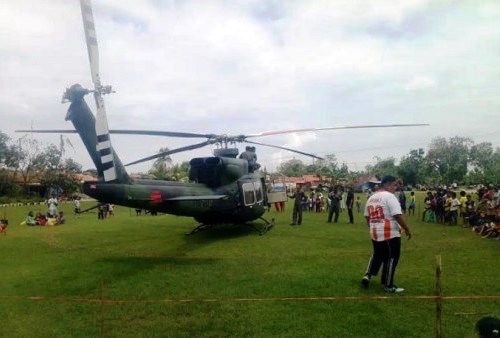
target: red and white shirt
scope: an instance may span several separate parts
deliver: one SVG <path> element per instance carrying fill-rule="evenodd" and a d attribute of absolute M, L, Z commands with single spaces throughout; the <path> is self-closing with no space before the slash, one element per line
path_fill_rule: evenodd
<path fill-rule="evenodd" d="M 395 195 L 387 191 L 381 190 L 370 196 L 366 204 L 365 211 L 365 216 L 369 218 L 370 230 L 371 238 L 376 241 L 385 241 L 397 237 L 401 237 L 401 227 L 393 216 L 402 214 L 401 206 Z"/>

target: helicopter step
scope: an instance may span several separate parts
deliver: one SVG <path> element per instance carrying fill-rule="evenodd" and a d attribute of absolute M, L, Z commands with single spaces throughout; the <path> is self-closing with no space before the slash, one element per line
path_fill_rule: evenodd
<path fill-rule="evenodd" d="M 275 219 L 273 218 L 269 221 L 262 217 L 258 217 L 265 222 L 264 227 L 258 227 L 253 224 L 250 224 L 246 223 L 244 224 L 250 227 L 261 235 L 263 235 L 273 228 L 275 224 Z M 185 234 L 186 235 L 191 235 L 195 233 L 213 228 L 219 224 L 211 224 L 201 223 L 190 231 Z"/>
<path fill-rule="evenodd" d="M 259 235 L 263 235 L 269 231 L 274 227 L 275 223 L 275 219 L 273 218 L 269 221 L 262 217 L 259 217 L 259 219 L 261 219 L 265 223 L 263 227 L 259 228 L 252 224 L 247 224 L 259 233 Z"/>

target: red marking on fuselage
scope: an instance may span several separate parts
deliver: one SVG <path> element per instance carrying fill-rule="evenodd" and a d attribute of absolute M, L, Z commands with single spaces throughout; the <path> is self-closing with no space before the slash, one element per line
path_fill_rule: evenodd
<path fill-rule="evenodd" d="M 151 201 L 154 203 L 161 203 L 163 200 L 160 191 L 154 190 L 155 191 L 151 191 L 150 196 Z"/>

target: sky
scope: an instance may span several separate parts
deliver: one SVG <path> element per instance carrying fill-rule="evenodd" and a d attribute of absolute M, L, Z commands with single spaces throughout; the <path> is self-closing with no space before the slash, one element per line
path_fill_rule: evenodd
<path fill-rule="evenodd" d="M 109 129 L 140 129 L 222 134 L 253 134 L 273 130 L 379 124 L 428 123 L 427 127 L 325 131 L 264 137 L 252 140 L 292 148 L 322 156 L 335 153 L 339 164 L 346 163 L 350 169 L 358 171 L 382 158 L 394 157 L 398 160 L 412 149 L 427 148 L 435 137 L 469 136 L 475 143 L 491 142 L 495 148 L 500 146 L 500 24 L 500 1 L 358 0 L 277 1 L 273 0 L 225 1 L 93 0 L 93 9 L 100 55 L 101 82 L 112 86 L 116 93 L 105 96 Z M 14 140 L 24 135 L 13 132 L 18 129 L 73 129 L 71 123 L 64 121 L 68 104 L 60 104 L 64 89 L 75 83 L 93 89 L 78 0 L 0 0 L 0 129 Z M 204 140 L 143 136 L 112 135 L 112 145 L 124 164 L 154 154 L 162 147 L 175 148 Z M 314 160 L 303 155 L 257 145 L 258 162 L 270 172 L 283 162 L 295 158 L 309 165 Z M 85 169 L 94 167 L 78 135 L 67 135 L 74 148 L 66 147 L 66 156 L 74 158 Z M 211 147 L 172 155 L 175 164 L 200 156 L 211 156 Z M 59 144 L 59 135 L 32 134 L 43 143 Z M 129 167 L 128 172 L 146 172 L 152 163 L 148 162 Z M 93 100 L 89 96 L 87 101 L 94 110 Z M 241 152 L 246 144 L 239 144 Z"/>

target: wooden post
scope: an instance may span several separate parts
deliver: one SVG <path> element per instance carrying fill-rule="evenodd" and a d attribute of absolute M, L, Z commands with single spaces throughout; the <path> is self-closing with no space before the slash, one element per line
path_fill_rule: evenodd
<path fill-rule="evenodd" d="M 435 286 L 436 306 L 436 317 L 435 326 L 436 338 L 443 338 L 442 325 L 442 286 L 441 282 L 442 266 L 441 257 L 439 254 L 436 258 L 436 282 Z"/>

